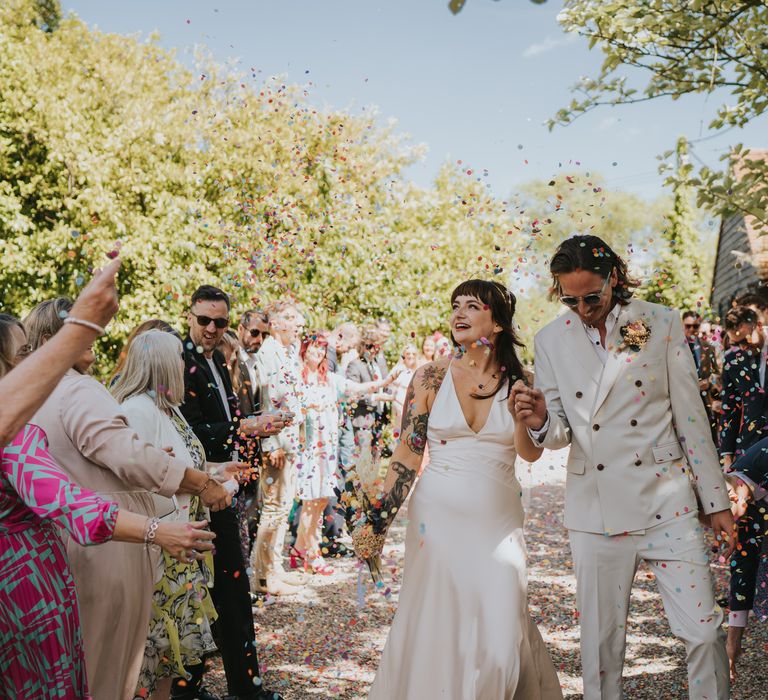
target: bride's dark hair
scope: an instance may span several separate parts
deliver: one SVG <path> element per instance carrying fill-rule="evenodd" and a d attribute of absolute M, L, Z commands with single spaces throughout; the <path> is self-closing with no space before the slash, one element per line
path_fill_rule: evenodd
<path fill-rule="evenodd" d="M 517 298 L 504 285 L 498 282 L 478 279 L 470 279 L 458 285 L 451 294 L 451 305 L 460 296 L 468 296 L 476 298 L 489 307 L 493 321 L 502 328 L 497 336 L 495 345 L 491 348 L 500 367 L 499 379 L 492 392 L 485 394 L 471 394 L 472 398 L 484 399 L 494 397 L 501 389 L 505 380 L 508 380 L 508 396 L 513 383 L 519 379 L 525 379 L 523 367 L 517 355 L 516 347 L 524 347 L 517 337 L 513 321 Z M 451 339 L 456 347 L 457 344 L 451 333 Z"/>

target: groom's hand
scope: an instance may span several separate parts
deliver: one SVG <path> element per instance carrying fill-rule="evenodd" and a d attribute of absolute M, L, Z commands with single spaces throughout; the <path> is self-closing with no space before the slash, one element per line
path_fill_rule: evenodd
<path fill-rule="evenodd" d="M 737 527 L 730 509 L 722 510 L 711 514 L 711 525 L 718 543 L 722 549 L 722 556 L 729 560 L 735 549 L 737 542 Z"/>
<path fill-rule="evenodd" d="M 508 401 L 508 408 L 516 420 L 532 430 L 540 430 L 545 423 L 547 415 L 546 402 L 543 394 L 540 390 L 526 386 L 524 382 L 519 380 L 513 386 Z"/>

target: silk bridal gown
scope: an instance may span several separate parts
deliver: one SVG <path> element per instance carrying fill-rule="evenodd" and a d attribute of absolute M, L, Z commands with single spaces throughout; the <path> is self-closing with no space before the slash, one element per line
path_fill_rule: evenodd
<path fill-rule="evenodd" d="M 476 434 L 465 420 L 449 369 L 435 399 L 429 420 L 428 441 L 430 460 L 409 501 L 404 573 L 397 611 L 368 700 L 560 700 L 562 696 L 556 672 L 540 635 L 528 612 L 526 565 L 521 489 L 515 475 L 514 423 L 506 405 L 506 386 L 490 400 L 493 404 L 485 426 Z"/>

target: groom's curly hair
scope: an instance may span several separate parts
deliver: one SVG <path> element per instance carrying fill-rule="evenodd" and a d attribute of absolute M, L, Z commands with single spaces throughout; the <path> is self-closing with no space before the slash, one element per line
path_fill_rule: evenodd
<path fill-rule="evenodd" d="M 560 295 L 560 289 L 558 279 L 559 275 L 580 270 L 591 271 L 605 279 L 616 269 L 618 281 L 613 291 L 614 298 L 620 305 L 627 305 L 633 294 L 634 289 L 640 286 L 641 282 L 629 275 L 627 263 L 611 249 L 609 245 L 599 237 L 592 235 L 575 235 L 565 240 L 559 245 L 550 262 L 550 270 L 554 282 L 550 290 L 550 298 L 555 299 Z"/>

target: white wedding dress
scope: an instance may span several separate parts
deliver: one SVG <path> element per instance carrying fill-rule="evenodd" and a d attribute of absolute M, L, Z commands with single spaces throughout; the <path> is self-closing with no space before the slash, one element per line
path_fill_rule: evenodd
<path fill-rule="evenodd" d="M 527 603 L 526 553 L 523 532 L 524 513 L 521 501 L 521 489 L 515 475 L 514 424 L 506 405 L 506 387 L 491 399 L 493 403 L 486 425 L 476 434 L 465 421 L 449 369 L 435 399 L 429 420 L 428 439 L 430 460 L 409 501 L 404 573 L 398 607 L 368 700 L 560 700 L 562 696 L 556 672 L 536 626 L 530 619 Z"/>

